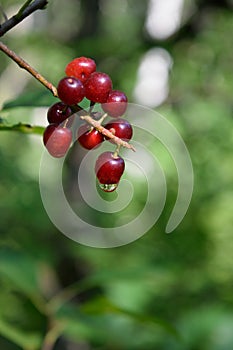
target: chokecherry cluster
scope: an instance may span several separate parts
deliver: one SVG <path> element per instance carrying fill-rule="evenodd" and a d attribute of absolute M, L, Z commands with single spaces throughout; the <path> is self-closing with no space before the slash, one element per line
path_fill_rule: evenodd
<path fill-rule="evenodd" d="M 45 130 L 43 136 L 43 142 L 49 153 L 54 157 L 59 158 L 65 156 L 71 144 L 73 136 L 70 128 L 77 111 L 81 111 L 83 115 L 91 116 L 95 122 L 98 115 L 98 125 L 103 127 L 101 130 L 86 122 L 79 127 L 76 133 L 75 138 L 83 148 L 90 150 L 98 147 L 106 140 L 116 143 L 111 137 L 107 137 L 102 130 L 107 130 L 115 137 L 127 142 L 132 138 L 133 132 L 131 124 L 126 120 L 121 118 L 126 111 L 127 107 L 127 96 L 121 91 L 113 89 L 111 78 L 106 73 L 96 72 L 96 64 L 93 59 L 85 57 L 78 57 L 73 60 L 66 66 L 65 70 L 66 76 L 59 81 L 57 88 L 57 93 L 60 101 L 54 104 L 48 109 L 47 118 L 49 124 Z M 107 192 L 113 192 L 117 187 L 125 168 L 125 162 L 119 154 L 120 146 L 118 143 L 115 152 L 103 152 L 98 158 L 95 165 L 95 172 L 101 189 Z M 90 101 L 90 107 L 89 111 L 83 110 L 79 103 L 85 98 Z M 93 111 L 95 103 L 100 103 L 103 113 L 98 113 Z M 102 124 L 106 117 L 112 117 L 112 119 L 102 126 Z"/>

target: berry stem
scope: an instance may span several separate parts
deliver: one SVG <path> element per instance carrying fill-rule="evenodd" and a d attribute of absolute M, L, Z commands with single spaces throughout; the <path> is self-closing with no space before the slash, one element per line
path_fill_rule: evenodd
<path fill-rule="evenodd" d="M 103 115 L 98 121 L 100 125 L 101 125 L 106 118 L 107 118 L 108 114 L 107 113 L 103 114 Z"/>
<path fill-rule="evenodd" d="M 52 92 L 52 94 L 56 97 L 58 96 L 56 87 L 51 83 L 44 77 L 39 73 L 29 64 L 23 59 L 10 49 L 4 44 L 0 41 L 0 50 L 2 51 L 15 62 L 17 63 L 20 68 L 24 69 L 28 72 L 35 78 L 43 85 Z"/>
<path fill-rule="evenodd" d="M 69 118 L 67 118 L 64 122 L 63 128 L 67 128 L 67 126 L 69 122 Z"/>
<path fill-rule="evenodd" d="M 81 114 L 80 119 L 84 120 L 91 125 L 101 133 L 105 136 L 111 139 L 117 145 L 122 146 L 133 151 L 136 151 L 134 147 L 132 145 L 125 141 L 117 137 L 112 133 L 108 130 L 103 127 L 99 122 L 100 121 L 95 121 L 91 116 L 87 115 L 82 115 Z"/>
<path fill-rule="evenodd" d="M 8 19 L 4 16 L 6 20 L 0 27 L 0 37 L 2 36 L 11 29 L 26 18 L 27 17 L 37 10 L 43 10 L 48 3 L 48 1 L 46 0 L 36 0 L 34 1 L 26 1 L 25 3 L 20 9 L 17 14 Z"/>
<path fill-rule="evenodd" d="M 113 155 L 113 158 L 118 158 L 119 153 L 120 151 L 121 145 L 117 145 L 117 147 Z"/>

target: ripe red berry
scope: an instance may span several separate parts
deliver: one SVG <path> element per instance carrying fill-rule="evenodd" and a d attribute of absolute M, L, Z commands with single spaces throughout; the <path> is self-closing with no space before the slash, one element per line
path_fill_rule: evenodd
<path fill-rule="evenodd" d="M 107 100 L 109 93 L 112 89 L 112 82 L 110 78 L 107 74 L 99 72 L 93 72 L 89 77 L 85 83 L 85 96 L 91 101 L 98 103 L 105 103 Z"/>
<path fill-rule="evenodd" d="M 85 92 L 83 84 L 80 80 L 74 77 L 66 77 L 62 79 L 61 79 L 58 85 L 57 89 L 58 95 L 62 102 L 63 102 L 68 105 L 73 105 L 78 103 L 83 100 L 84 96 L 85 96 Z"/>
<path fill-rule="evenodd" d="M 118 118 L 120 119 L 113 120 L 107 123 L 104 127 L 110 131 L 116 136 L 120 138 L 125 141 L 129 141 L 132 137 L 133 133 L 133 130 L 131 125 L 127 120 Z M 111 139 L 110 142 L 112 142 Z"/>
<path fill-rule="evenodd" d="M 57 124 L 61 124 L 64 121 L 71 116 L 72 112 L 71 108 L 62 102 L 58 102 L 54 104 L 48 109 L 47 116 L 48 121 L 51 125 L 53 123 Z"/>
<path fill-rule="evenodd" d="M 59 158 L 64 156 L 68 150 L 72 141 L 72 133 L 70 129 L 62 127 L 58 125 L 54 124 L 49 124 L 51 125 L 48 125 L 44 132 L 43 137 L 43 141 L 45 146 L 50 154 L 54 157 Z"/>
<path fill-rule="evenodd" d="M 67 76 L 72 76 L 77 78 L 83 82 L 83 83 L 87 80 L 91 73 L 95 72 L 96 70 L 96 64 L 94 60 L 90 58 L 84 57 L 79 57 L 77 58 L 76 58 L 69 63 L 68 64 L 65 69 L 65 72 Z"/>
<path fill-rule="evenodd" d="M 104 136 L 97 130 L 93 128 L 91 128 L 88 124 L 84 124 L 79 127 L 77 135 L 79 143 L 85 148 L 90 150 L 100 145 L 104 140 Z"/>
<path fill-rule="evenodd" d="M 95 172 L 98 180 L 100 184 L 101 189 L 107 192 L 111 192 L 115 190 L 116 189 L 122 175 L 124 171 L 125 165 L 123 158 L 119 156 L 114 157 L 114 153 L 110 152 L 103 152 L 98 158 L 95 165 Z"/>
<path fill-rule="evenodd" d="M 109 94 L 105 104 L 102 105 L 102 109 L 110 116 L 113 117 L 117 117 L 122 116 L 125 112 L 127 108 L 127 104 L 128 100 L 126 95 L 122 92 L 118 90 L 111 90 Z"/>

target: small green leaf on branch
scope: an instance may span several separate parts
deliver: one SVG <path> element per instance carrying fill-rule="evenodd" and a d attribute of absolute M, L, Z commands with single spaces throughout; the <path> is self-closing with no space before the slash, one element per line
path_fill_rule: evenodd
<path fill-rule="evenodd" d="M 33 126 L 29 124 L 20 123 L 12 125 L 8 125 L 0 122 L 0 131 L 15 131 L 27 134 L 33 134 L 42 135 L 44 131 L 44 127 L 40 126 Z"/>

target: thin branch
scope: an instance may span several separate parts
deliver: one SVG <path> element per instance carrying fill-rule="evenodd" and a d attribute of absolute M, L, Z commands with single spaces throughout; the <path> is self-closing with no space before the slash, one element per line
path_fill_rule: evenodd
<path fill-rule="evenodd" d="M 101 133 L 105 136 L 109 138 L 116 144 L 132 150 L 135 152 L 136 151 L 134 147 L 130 144 L 128 142 L 124 141 L 120 138 L 117 137 L 112 133 L 108 130 L 103 127 L 99 122 L 99 121 L 94 120 L 91 116 L 87 115 L 82 116 L 81 114 L 80 119 L 84 120 L 91 125 Z"/>
<path fill-rule="evenodd" d="M 52 319 L 49 318 L 48 322 L 49 324 L 48 329 L 46 334 L 42 345 L 41 350 L 50 350 L 54 349 L 55 344 L 57 340 L 60 336 L 62 332 L 63 328 L 61 325 L 62 324 L 57 323 Z"/>
<path fill-rule="evenodd" d="M 85 279 L 84 280 L 76 282 L 66 287 L 61 290 L 54 296 L 49 300 L 47 304 L 47 308 L 50 312 L 51 313 L 55 313 L 65 304 L 70 301 L 76 296 L 92 287 L 96 285 L 96 282 L 91 280 Z"/>
<path fill-rule="evenodd" d="M 53 93 L 54 96 L 57 97 L 57 90 L 55 86 L 51 83 L 44 77 L 39 73 L 29 64 L 23 59 L 19 56 L 13 51 L 11 50 L 4 44 L 0 41 L 0 50 L 2 51 L 15 62 L 23 69 L 24 69 L 27 71 L 42 84 Z"/>
<path fill-rule="evenodd" d="M 18 13 L 7 20 L 1 25 L 0 30 L 0 37 L 4 35 L 7 32 L 14 27 L 23 20 L 37 10 L 41 10 L 45 8 L 49 1 L 45 0 L 36 0 L 31 3 L 31 1 L 26 1 L 25 3 L 18 12 Z"/>

